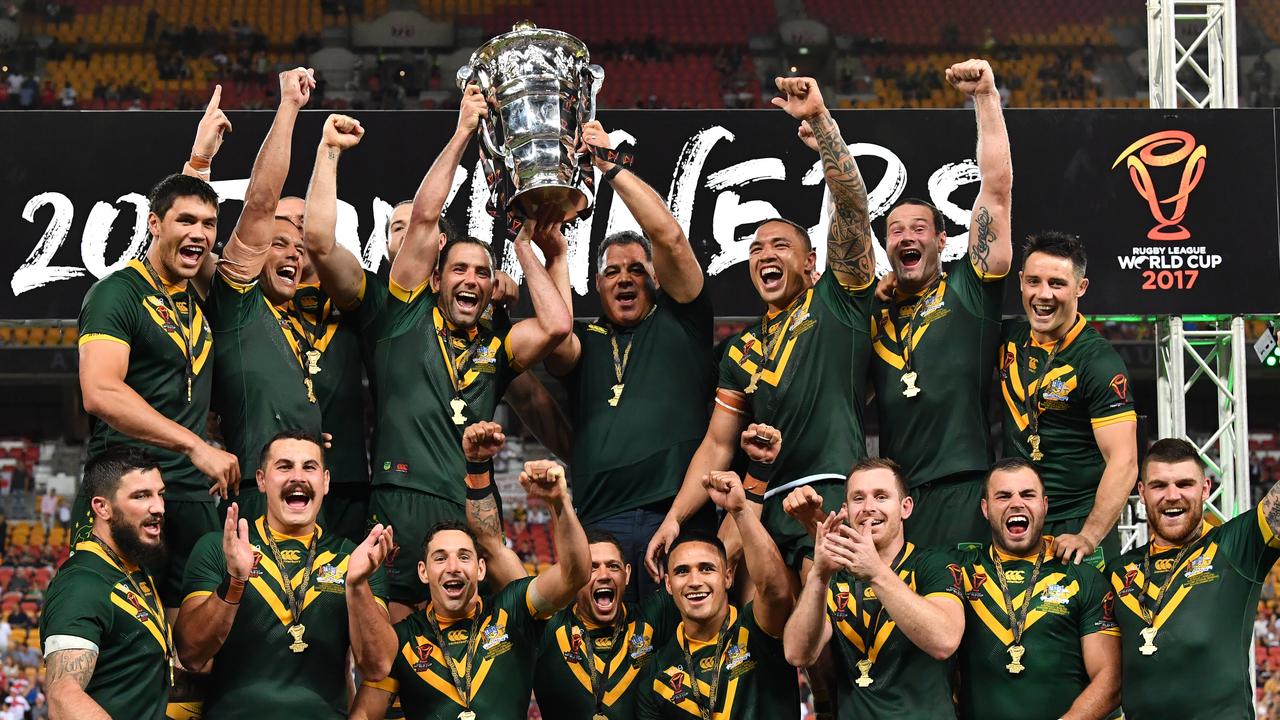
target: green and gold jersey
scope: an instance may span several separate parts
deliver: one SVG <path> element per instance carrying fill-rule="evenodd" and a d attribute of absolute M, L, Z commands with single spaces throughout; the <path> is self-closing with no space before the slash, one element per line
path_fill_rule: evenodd
<path fill-rule="evenodd" d="M 425 283 L 410 291 L 392 283 L 374 355 L 375 400 L 378 418 L 372 465 L 374 486 L 390 484 L 434 495 L 463 506 L 465 465 L 461 449 L 461 435 L 466 426 L 481 420 L 489 420 L 511 380 L 523 369 L 514 365 L 506 339 L 511 326 L 500 312 L 468 331 L 452 328 L 436 306 L 436 295 Z M 463 423 L 454 422 L 455 376 L 460 376 Z M 445 345 L 447 336 L 452 344 L 451 356 L 460 367 L 451 369 Z"/>
<path fill-rule="evenodd" d="M 862 411 L 868 356 L 868 314 L 873 296 L 871 287 L 855 291 L 840 286 L 832 272 L 825 272 L 815 286 L 804 292 L 784 311 L 763 317 L 764 332 L 757 321 L 730 340 L 720 365 L 719 387 L 745 394 L 745 406 L 734 408 L 717 399 L 720 408 L 741 414 L 746 422 L 766 423 L 780 430 L 785 441 L 774 465 L 773 485 L 761 519 L 771 531 L 794 522 L 780 510 L 785 486 L 794 486 L 825 479 L 843 482 L 855 463 L 866 456 Z"/>
<path fill-rule="evenodd" d="M 562 379 L 569 396 L 570 419 L 575 430 L 571 467 L 575 506 L 584 525 L 609 516 L 675 497 L 687 466 L 706 431 L 716 381 L 713 354 L 713 313 L 707 288 L 695 299 L 682 305 L 658 290 L 653 311 L 634 328 L 618 328 L 602 319 L 592 323 L 575 322 L 574 331 L 582 346 L 578 365 Z M 615 343 L 618 362 L 624 366 L 621 395 L 615 402 L 613 388 L 619 384 L 615 364 Z"/>
<path fill-rule="evenodd" d="M 881 455 L 892 458 L 902 466 L 912 488 L 962 473 L 985 473 L 991 461 L 986 410 L 1000 332 L 1003 276 L 983 276 L 966 257 L 947 265 L 937 284 L 924 292 L 888 303 L 877 301 L 871 323 L 873 354 L 871 369 L 879 416 Z M 910 389 L 904 378 L 913 372 L 918 395 L 906 396 Z"/>
<path fill-rule="evenodd" d="M 406 720 L 455 720 L 466 706 L 455 685 L 443 652 L 449 652 L 462 676 L 458 679 L 465 683 L 465 674 L 470 674 L 470 708 L 478 718 L 523 718 L 527 713 L 533 682 L 534 664 L 545 619 L 533 609 L 528 590 L 534 578 L 523 578 L 509 584 L 489 600 L 479 603 L 474 613 L 463 619 L 454 621 L 436 616 L 442 637 L 438 637 L 427 618 L 434 610 L 431 604 L 396 624 L 398 650 L 388 679 L 366 685 L 398 694 Z M 473 670 L 468 668 L 466 657 L 473 642 Z"/>
<path fill-rule="evenodd" d="M 726 639 L 720 657 L 715 657 L 719 636 L 706 643 L 686 639 L 681 622 L 672 638 L 659 647 L 646 672 L 642 675 L 635 716 L 639 720 L 698 720 L 702 717 L 694 696 L 693 682 L 697 683 L 698 696 L 705 703 L 710 697 L 712 684 L 719 678 L 713 717 L 719 720 L 774 720 L 799 719 L 798 671 L 786 662 L 781 639 L 772 637 L 759 628 L 750 602 L 740 610 L 730 606 Z M 687 648 L 694 666 L 691 673 L 685 658 Z"/>
<path fill-rule="evenodd" d="M 310 578 L 302 602 L 300 616 L 306 648 L 297 654 L 290 649 L 295 640 L 286 629 L 294 623 L 283 579 L 286 573 L 296 594 L 302 582 L 310 537 L 297 538 L 274 534 L 285 568 L 278 566 L 268 545 L 264 517 L 251 521 L 249 537 L 257 558 L 227 638 L 214 658 L 203 709 L 205 720 L 224 718 L 261 719 L 265 714 L 278 717 L 345 718 L 347 713 L 346 660 L 350 644 L 346 595 L 346 573 L 354 543 L 319 527 Z M 206 534 L 196 545 L 187 564 L 183 600 L 213 594 L 227 573 L 220 532 Z M 369 579 L 370 588 L 381 605 L 385 597 L 385 579 L 379 567 Z"/>
<path fill-rule="evenodd" d="M 670 594 L 659 589 L 636 606 L 622 606 L 620 624 L 597 626 L 578 616 L 574 606 L 559 611 L 545 627 L 535 668 L 534 687 L 539 706 L 545 718 L 588 719 L 597 713 L 589 662 L 593 662 L 599 676 L 603 715 L 611 720 L 632 720 L 635 716 L 636 699 L 642 690 L 646 664 L 652 660 L 657 649 L 669 640 L 680 618 Z M 591 656 L 582 648 L 588 640 L 591 644 Z"/>
<path fill-rule="evenodd" d="M 965 602 L 965 632 L 958 656 L 961 681 L 959 710 L 961 718 L 977 720 L 1023 720 L 1029 707 L 1045 718 L 1064 715 L 1089 682 L 1081 645 L 1083 637 L 1100 632 L 1118 637 L 1112 604 L 1103 602 L 1108 593 L 1103 575 L 1088 562 L 1078 565 L 1053 558 L 1052 536 L 1046 536 L 1046 554 L 1029 601 L 1028 588 L 1036 558 L 999 554 L 1016 616 L 1027 601 L 1032 603 L 1027 612 L 1020 643 L 1024 650 L 1020 660 L 1025 670 L 1013 675 L 1005 667 L 1013 661 L 1007 649 L 1014 643 L 1004 593 L 999 585 L 992 553 L 1001 551 L 989 546 L 957 551 L 950 567 L 959 582 L 951 591 Z"/>
<path fill-rule="evenodd" d="M 159 281 L 136 259 L 95 283 L 84 298 L 79 318 L 79 345 L 97 341 L 115 342 L 129 347 L 129 362 L 124 382 L 158 412 L 204 438 L 213 382 L 212 360 L 213 336 L 198 300 L 192 305 L 193 292 L 173 286 L 159 287 Z M 91 416 L 88 450 L 91 456 L 117 445 L 134 445 L 145 448 L 155 456 L 166 484 L 166 497 L 172 500 L 208 500 L 209 482 L 185 454 L 145 444 L 125 435 L 98 418 Z M 187 393 L 188 340 L 190 340 L 192 381 L 190 400 Z M 166 290 L 176 305 L 176 314 L 165 300 Z"/>
<path fill-rule="evenodd" d="M 320 406 L 305 384 L 304 351 L 289 322 L 287 311 L 272 305 L 257 282 L 242 284 L 229 278 L 219 270 L 211 283 L 209 314 L 215 337 L 214 368 L 215 381 L 214 406 L 220 417 L 220 427 L 228 449 L 239 458 L 242 480 L 241 491 L 257 492 L 253 480 L 261 451 L 270 438 L 283 430 L 303 430 L 319 438 L 323 426 Z"/>
<path fill-rule="evenodd" d="M 1095 429 L 1119 423 L 1136 421 L 1127 370 L 1122 359 L 1105 338 L 1086 323 L 1084 316 L 1079 316 L 1060 344 L 1040 344 L 1031 337 L 1029 323 L 1024 319 L 1005 321 L 1002 331 L 1000 377 L 1003 413 L 1003 454 L 1010 457 L 1021 457 L 1033 463 L 1040 472 L 1050 504 L 1047 523 L 1088 516 L 1106 464 L 1094 438 Z M 1041 460 L 1033 460 L 1028 438 L 1033 434 L 1030 413 L 1036 413 Z M 1034 406 L 1028 409 L 1028 393 Z M 1053 355 L 1049 368 L 1044 362 Z"/>
<path fill-rule="evenodd" d="M 1260 507 L 1235 517 L 1218 528 L 1203 521 L 1200 537 L 1187 548 L 1142 545 L 1110 562 L 1106 571 L 1122 639 L 1122 706 L 1127 720 L 1178 718 L 1182 720 L 1221 720 L 1254 717 L 1250 676 L 1253 629 L 1262 583 L 1280 555 L 1280 543 Z M 1151 612 L 1155 634 L 1149 643 L 1142 633 L 1149 626 L 1143 619 L 1144 607 Z M 1159 591 L 1172 573 L 1176 574 L 1165 593 Z"/>
<path fill-rule="evenodd" d="M 332 435 L 332 447 L 325 451 L 325 463 L 333 483 L 368 483 L 369 479 L 360 325 L 357 313 L 342 313 L 317 285 L 300 285 L 285 315 L 292 327 L 293 337 L 303 339 L 304 361 L 308 350 L 321 353 L 314 367 L 320 371 L 312 374 L 314 389 L 320 406 L 323 430 Z"/>
<path fill-rule="evenodd" d="M 842 571 L 832 578 L 827 595 L 827 615 L 832 625 L 839 704 L 839 717 L 894 718 L 939 718 L 953 716 L 948 662 L 936 660 L 920 649 L 902 632 L 877 599 L 873 588 Z M 894 569 L 907 586 L 923 597 L 953 597 L 948 593 L 954 581 L 948 569 L 946 556 L 907 543 Z M 859 666 L 867 660 L 872 661 L 865 674 L 872 682 L 857 682 L 864 675 Z M 863 594 L 861 603 L 856 599 L 859 592 Z"/>
<path fill-rule="evenodd" d="M 151 580 L 145 571 L 131 568 L 131 576 L 144 596 L 139 598 L 125 574 L 96 541 L 88 540 L 77 544 L 73 555 L 63 564 L 49 585 L 40 620 L 40 630 L 45 656 L 60 650 L 87 649 L 98 652 L 95 667 L 85 692 L 113 718 L 135 718 L 153 720 L 164 718 L 170 687 L 169 646 L 171 642 L 164 617 L 155 612 L 162 606 L 155 596 Z"/>

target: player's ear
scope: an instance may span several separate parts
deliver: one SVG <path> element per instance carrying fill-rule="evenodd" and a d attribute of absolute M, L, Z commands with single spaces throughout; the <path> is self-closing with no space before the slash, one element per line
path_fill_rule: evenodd
<path fill-rule="evenodd" d="M 486 563 L 483 557 L 477 557 L 477 563 L 478 567 L 477 574 L 477 583 L 482 582 L 485 578 L 487 571 Z"/>
<path fill-rule="evenodd" d="M 161 221 L 160 217 L 155 212 L 149 212 L 147 219 L 148 229 L 153 239 L 158 237 Z"/>
<path fill-rule="evenodd" d="M 323 473 L 322 491 L 321 494 L 323 496 L 327 496 L 330 486 L 330 482 L 331 478 L 329 470 L 325 469 Z"/>
<path fill-rule="evenodd" d="M 980 499 L 980 506 L 983 517 L 989 519 L 988 503 L 985 496 Z"/>
<path fill-rule="evenodd" d="M 1088 288 L 1089 284 L 1089 278 L 1082 278 L 1079 284 L 1076 295 L 1077 298 L 1084 296 Z"/>
<path fill-rule="evenodd" d="M 90 500 L 92 514 L 95 518 L 100 519 L 105 521 L 110 519 L 111 515 L 111 505 L 107 498 L 100 496 L 95 496 Z"/>
<path fill-rule="evenodd" d="M 262 469 L 258 469 L 255 474 L 255 480 L 259 491 L 265 494 L 266 488 L 265 474 Z"/>
<path fill-rule="evenodd" d="M 909 495 L 906 496 L 901 499 L 901 517 L 903 521 L 909 518 L 913 512 L 914 508 L 914 499 Z"/>
<path fill-rule="evenodd" d="M 632 567 L 628 562 L 624 567 L 624 586 L 629 586 L 630 579 L 631 575 Z"/>
<path fill-rule="evenodd" d="M 417 563 L 418 578 L 425 585 L 429 585 L 429 577 L 425 561 L 421 560 Z"/>

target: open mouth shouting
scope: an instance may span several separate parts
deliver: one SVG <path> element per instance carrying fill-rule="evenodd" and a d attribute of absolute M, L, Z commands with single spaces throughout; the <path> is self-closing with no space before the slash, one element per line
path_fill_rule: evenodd
<path fill-rule="evenodd" d="M 1046 320 L 1052 318 L 1056 310 L 1056 306 L 1051 304 L 1037 303 L 1032 302 L 1030 306 L 1033 317 L 1037 319 Z"/>
<path fill-rule="evenodd" d="M 638 292 L 633 288 L 619 289 L 615 294 L 614 298 L 620 310 L 624 312 L 628 312 L 636 308 L 638 297 Z"/>
<path fill-rule="evenodd" d="M 914 247 L 907 247 L 900 250 L 898 254 L 899 263 L 903 271 L 911 271 L 917 269 L 921 265 L 923 258 L 923 254 L 920 248 Z"/>
<path fill-rule="evenodd" d="M 601 616 L 606 616 L 612 613 L 616 607 L 617 593 L 616 589 L 610 584 L 597 586 L 592 592 L 592 603 L 597 614 Z"/>
<path fill-rule="evenodd" d="M 1030 519 L 1028 515 L 1021 513 L 1015 513 L 1008 516 L 1005 521 L 1005 526 L 1007 534 L 1014 539 L 1021 539 L 1026 537 L 1030 526 Z"/>
<path fill-rule="evenodd" d="M 201 244 L 187 244 L 179 247 L 178 254 L 181 265 L 185 268 L 190 269 L 198 268 L 206 252 L 206 248 Z"/>
<path fill-rule="evenodd" d="M 462 578 L 451 578 L 442 582 L 441 586 L 446 598 L 453 600 L 458 600 L 462 599 L 465 593 L 467 584 Z"/>
<path fill-rule="evenodd" d="M 142 537 L 151 540 L 158 540 L 162 532 L 163 516 L 157 515 L 153 515 L 141 523 L 140 528 Z"/>
<path fill-rule="evenodd" d="M 281 279 L 284 283 L 290 287 L 296 287 L 299 270 L 297 265 L 287 264 L 279 266 L 276 270 L 276 276 Z"/>
<path fill-rule="evenodd" d="M 783 283 L 784 273 L 781 267 L 771 265 L 762 267 L 759 271 L 759 276 L 762 288 L 767 292 L 775 292 L 781 290 Z"/>
<path fill-rule="evenodd" d="M 480 304 L 480 296 L 474 291 L 458 289 L 454 295 L 454 301 L 461 314 L 466 315 L 470 315 L 476 312 Z"/>
<path fill-rule="evenodd" d="M 300 483 L 297 483 L 287 486 L 281 496 L 287 509 L 291 511 L 300 512 L 306 509 L 314 497 L 314 490 L 308 485 Z"/>
<path fill-rule="evenodd" d="M 1182 506 L 1171 506 L 1162 509 L 1159 514 L 1162 518 L 1171 522 L 1178 522 L 1187 512 L 1187 508 Z"/>

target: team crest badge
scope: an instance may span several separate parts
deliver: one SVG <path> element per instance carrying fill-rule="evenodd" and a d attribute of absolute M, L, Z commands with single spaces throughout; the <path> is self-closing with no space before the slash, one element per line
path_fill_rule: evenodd
<path fill-rule="evenodd" d="M 1068 402 L 1071 389 L 1067 384 L 1060 379 L 1054 379 L 1044 391 L 1042 397 L 1047 402 Z"/>
<path fill-rule="evenodd" d="M 581 661 L 582 636 L 575 627 L 569 636 L 569 650 L 563 654 L 565 661 L 571 663 L 577 663 Z"/>
<path fill-rule="evenodd" d="M 835 593 L 834 597 L 835 607 L 836 605 L 835 615 L 839 618 L 845 618 L 848 614 L 848 605 L 850 593 L 846 591 Z"/>
<path fill-rule="evenodd" d="M 1127 387 L 1128 381 L 1124 374 L 1115 374 L 1108 385 L 1120 402 L 1127 402 Z"/>
<path fill-rule="evenodd" d="M 1210 583 L 1218 579 L 1218 575 L 1212 572 L 1213 566 L 1211 559 L 1202 555 L 1190 562 L 1184 574 L 1187 586 L 1194 586 L 1202 584 Z"/>
<path fill-rule="evenodd" d="M 1136 591 L 1133 585 L 1134 582 L 1138 573 L 1135 567 L 1126 570 L 1124 577 L 1123 587 L 1119 592 L 1120 597 L 1132 594 Z"/>
<path fill-rule="evenodd" d="M 253 558 L 249 575 L 250 578 L 261 577 L 261 572 L 260 563 L 263 555 L 259 546 L 256 545 L 252 546 L 253 552 Z"/>
<path fill-rule="evenodd" d="M 630 649 L 629 653 L 632 660 L 637 661 L 651 654 L 653 651 L 652 643 L 648 638 L 640 634 L 636 634 L 631 637 L 630 642 Z"/>
<path fill-rule="evenodd" d="M 1070 593 L 1066 587 L 1058 584 L 1051 584 L 1040 596 L 1040 604 L 1038 609 L 1049 614 L 1065 615 L 1069 613 L 1068 606 L 1070 602 Z"/>
<path fill-rule="evenodd" d="M 146 609 L 137 596 L 130 590 L 126 595 L 127 601 L 134 607 L 136 619 L 141 622 L 147 622 L 150 618 L 150 614 Z"/>
<path fill-rule="evenodd" d="M 316 586 L 320 591 L 341 594 L 345 593 L 345 572 L 337 566 L 328 564 L 321 567 L 316 577 Z"/>
<path fill-rule="evenodd" d="M 434 647 L 430 642 L 421 642 L 416 648 L 418 661 L 414 663 L 413 668 L 415 672 L 422 672 L 428 668 Z"/>
<path fill-rule="evenodd" d="M 494 624 L 485 628 L 482 632 L 481 646 L 487 653 L 489 657 L 495 657 L 504 653 L 511 649 L 511 643 L 507 632 L 504 625 Z"/>
<path fill-rule="evenodd" d="M 668 684 L 671 688 L 673 692 L 672 701 L 678 703 L 684 700 L 689 694 L 687 688 L 684 687 L 685 676 L 682 671 L 677 670 L 668 675 Z"/>
<path fill-rule="evenodd" d="M 1115 599 L 1115 594 L 1109 591 L 1105 595 L 1102 602 L 1102 616 L 1098 626 L 1105 629 L 1113 628 L 1117 625 L 1114 611 Z"/>
<path fill-rule="evenodd" d="M 754 668 L 756 663 L 752 660 L 750 652 L 741 644 L 729 646 L 727 653 L 727 660 L 725 664 L 725 668 L 729 673 L 731 679 L 736 678 L 750 671 Z"/>
<path fill-rule="evenodd" d="M 984 572 L 979 571 L 974 573 L 972 583 L 973 585 L 972 590 L 966 593 L 966 598 L 970 600 L 980 600 L 982 597 L 981 589 L 989 578 Z"/>

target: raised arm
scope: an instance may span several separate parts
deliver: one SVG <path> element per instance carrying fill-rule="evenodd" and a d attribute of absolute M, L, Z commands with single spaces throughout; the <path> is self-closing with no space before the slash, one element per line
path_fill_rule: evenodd
<path fill-rule="evenodd" d="M 198 469 L 211 480 L 210 494 L 218 494 L 223 498 L 238 488 L 240 477 L 239 462 L 235 456 L 208 444 L 203 438 L 157 411 L 131 387 L 125 381 L 129 363 L 130 346 L 109 339 L 95 339 L 79 346 L 79 381 L 85 411 L 99 418 L 118 431 L 141 442 L 187 455 Z"/>
<path fill-rule="evenodd" d="M 946 78 L 956 89 L 973 97 L 978 128 L 977 159 L 981 185 L 971 215 L 968 256 L 975 269 L 984 277 L 1001 277 L 1008 273 L 1012 262 L 1011 217 L 1012 170 L 1010 145 L 992 69 L 987 61 L 971 59 L 947 68 Z"/>
<path fill-rule="evenodd" d="M 290 167 L 292 135 L 297 116 L 308 100 L 315 83 L 312 69 L 297 68 L 279 74 L 280 102 L 272 125 L 255 160 L 246 192 L 242 211 L 236 227 L 223 251 L 219 265 L 220 271 L 235 282 L 248 283 L 257 279 L 273 239 L 275 211 Z"/>
<path fill-rule="evenodd" d="M 835 205 L 827 245 L 827 265 L 841 285 L 852 290 L 865 290 L 875 279 L 875 268 L 866 188 L 857 166 L 834 120 L 825 106 L 818 84 L 813 78 L 779 78 L 774 82 L 785 97 L 772 99 L 772 103 L 802 122 L 800 137 L 811 147 L 818 151 L 823 163 L 825 180 Z"/>
<path fill-rule="evenodd" d="M 1058 535 L 1053 543 L 1054 554 L 1063 560 L 1079 564 L 1096 549 L 1116 525 L 1137 480 L 1138 470 L 1138 456 L 1135 420 L 1097 427 L 1093 430 L 1095 441 L 1104 459 L 1105 466 L 1096 491 L 1094 504 L 1079 533 Z"/>
<path fill-rule="evenodd" d="M 1081 647 L 1086 671 L 1089 677 L 1089 683 L 1072 704 L 1068 712 L 1063 715 L 1063 720 L 1101 720 L 1108 717 L 1120 703 L 1121 673 L 1121 637 L 1096 632 L 1081 638 Z"/>
<path fill-rule="evenodd" d="M 755 597 L 753 606 L 756 620 L 762 630 L 773 637 L 782 638 L 786 622 L 794 607 L 795 599 L 791 592 L 790 574 L 774 542 L 760 520 L 760 504 L 749 501 L 737 474 L 729 471 L 715 471 L 704 477 L 704 486 L 713 502 L 733 519 L 740 535 L 746 566 L 754 585 Z"/>
<path fill-rule="evenodd" d="M 188 161 L 183 164 L 182 174 L 210 182 L 212 178 L 211 169 L 212 163 L 222 145 L 224 134 L 232 131 L 232 127 L 224 112 L 220 108 L 221 84 L 215 88 L 199 124 Z M 204 254 L 198 273 L 191 281 L 202 296 L 207 296 L 209 285 L 216 268 L 216 256 L 211 252 Z"/>
<path fill-rule="evenodd" d="M 425 175 L 414 197 L 409 223 L 401 250 L 396 256 L 391 268 L 390 279 L 403 288 L 417 288 L 428 280 L 435 270 L 440 247 L 439 221 L 451 188 L 454 175 L 464 153 L 478 127 L 480 118 L 488 116 L 488 109 L 478 86 L 469 85 L 462 98 L 457 129 Z"/>
<path fill-rule="evenodd" d="M 519 557 L 506 545 L 502 519 L 499 511 L 492 481 L 492 460 L 505 443 L 505 434 L 497 423 L 482 421 L 469 426 L 464 430 L 462 447 L 467 466 L 466 518 L 476 536 L 486 560 L 486 578 L 495 592 L 513 581 L 528 576 L 525 568 Z"/>
<path fill-rule="evenodd" d="M 351 651 L 360 674 L 364 679 L 376 682 L 386 677 L 390 672 L 396 652 L 397 639 L 385 605 L 374 596 L 369 581 L 370 576 L 382 564 L 394 545 L 393 528 L 378 523 L 372 528 L 366 538 L 352 553 L 349 559 L 345 590 Z"/>
<path fill-rule="evenodd" d="M 308 189 L 303 228 L 304 241 L 309 260 L 317 272 L 322 287 L 340 309 L 348 311 L 358 306 L 365 275 L 359 261 L 351 252 L 336 242 L 337 196 L 337 169 L 341 154 L 357 145 L 363 137 L 364 130 L 358 121 L 347 116 L 334 114 L 329 116 L 325 123 Z"/>
<path fill-rule="evenodd" d="M 222 546 L 225 562 L 225 577 L 216 592 L 191 594 L 182 602 L 174 629 L 174 639 L 179 660 L 185 668 L 194 672 L 205 671 L 209 663 L 220 649 L 228 636 L 255 561 L 253 549 L 249 543 L 248 521 L 238 517 L 238 505 L 232 502 L 228 509 L 223 531 Z"/>
<path fill-rule="evenodd" d="M 664 200 L 645 182 L 628 168 L 621 168 L 609 182 L 615 194 L 626 206 L 652 244 L 653 262 L 657 282 L 675 302 L 686 303 L 696 299 L 702 291 L 705 280 L 701 266 L 682 228 L 672 215 Z M 584 141 L 589 145 L 605 148 L 611 147 L 607 133 L 598 121 L 590 121 L 583 126 Z M 594 165 L 606 175 L 616 167 L 615 163 L 593 156 Z"/>
<path fill-rule="evenodd" d="M 542 499 L 550 508 L 555 550 L 559 561 L 533 580 L 530 590 L 534 609 L 544 616 L 567 606 L 582 587 L 590 580 L 591 568 L 589 548 L 584 531 L 578 520 L 569 497 L 563 467 L 551 461 L 539 460 L 526 463 L 519 481 L 531 498 Z"/>
<path fill-rule="evenodd" d="M 652 538 L 646 550 L 645 567 L 656 581 L 660 576 L 661 559 L 670 543 L 678 536 L 681 525 L 704 505 L 709 498 L 701 480 L 711 471 L 728 469 L 733 459 L 735 446 L 746 423 L 744 417 L 736 411 L 728 410 L 721 406 L 719 397 L 735 394 L 742 403 L 742 394 L 722 389 L 717 392 L 717 403 L 704 438 L 690 462 L 680 489 L 663 521 Z"/>
<path fill-rule="evenodd" d="M 572 330 L 572 318 L 561 293 L 557 288 L 548 271 L 538 260 L 533 248 L 533 240 L 537 240 L 549 264 L 556 262 L 558 255 L 568 251 L 560 231 L 558 220 L 549 220 L 549 216 L 527 220 L 514 244 L 517 258 L 523 271 L 535 317 L 520 321 L 513 326 L 508 337 L 511 356 L 520 368 L 528 369 L 548 355 L 570 335 Z"/>
<path fill-rule="evenodd" d="M 964 610 L 961 601 L 953 595 L 942 593 L 924 598 L 906 584 L 892 568 L 880 558 L 871 536 L 871 520 L 859 530 L 843 524 L 827 537 L 834 555 L 856 576 L 866 578 L 885 609 L 911 642 L 937 660 L 946 660 L 958 649 L 964 631 Z"/>
<path fill-rule="evenodd" d="M 809 667 L 815 663 L 832 636 L 832 630 L 826 614 L 826 600 L 831 579 L 839 571 L 839 566 L 829 549 L 826 536 L 845 521 L 846 512 L 843 508 L 839 513 L 830 513 L 817 527 L 812 570 L 807 577 L 794 611 L 786 624 L 783 637 L 784 652 L 788 662 L 797 667 Z"/>
<path fill-rule="evenodd" d="M 85 691 L 95 669 L 99 652 L 86 648 L 70 648 L 52 652 L 45 658 L 46 670 L 45 684 L 51 720 L 111 720 L 110 715 L 97 704 Z"/>

